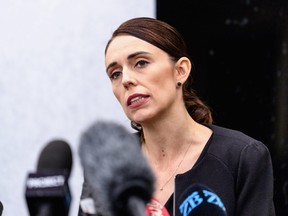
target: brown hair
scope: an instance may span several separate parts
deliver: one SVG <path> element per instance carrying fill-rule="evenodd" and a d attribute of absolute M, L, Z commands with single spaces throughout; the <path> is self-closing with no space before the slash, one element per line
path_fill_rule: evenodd
<path fill-rule="evenodd" d="M 159 48 L 167 53 L 174 62 L 176 62 L 182 57 L 189 57 L 186 51 L 186 46 L 185 42 L 179 32 L 174 28 L 168 24 L 162 21 L 153 18 L 145 17 L 140 17 L 131 19 L 121 24 L 113 33 L 111 38 L 106 45 L 105 54 L 112 40 L 116 37 L 124 34 L 133 36 L 145 41 Z M 183 96 L 186 108 L 190 115 L 196 122 L 201 123 L 212 123 L 212 116 L 210 108 L 198 97 L 195 91 L 192 87 L 193 79 L 191 74 L 183 85 Z M 134 129 L 141 130 L 141 126 L 134 122 L 131 122 L 131 125 Z"/>

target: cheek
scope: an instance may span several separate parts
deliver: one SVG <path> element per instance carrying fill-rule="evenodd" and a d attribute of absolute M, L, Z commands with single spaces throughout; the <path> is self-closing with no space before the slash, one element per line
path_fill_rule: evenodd
<path fill-rule="evenodd" d="M 174 96 L 176 92 L 176 85 L 175 80 L 171 71 L 171 68 L 166 68 L 162 73 L 158 73 L 158 76 L 152 77 L 154 78 L 150 80 L 152 91 L 157 98 L 161 101 L 168 97 L 174 97 Z"/>
<path fill-rule="evenodd" d="M 114 85 L 112 89 L 113 91 L 113 93 L 117 100 L 120 102 L 120 95 L 119 88 L 116 88 Z"/>
<path fill-rule="evenodd" d="M 167 91 L 167 89 L 174 89 L 173 87 L 177 84 L 173 83 L 175 82 L 173 78 L 169 72 L 170 71 L 165 71 L 166 73 L 157 74 L 157 76 L 155 76 L 149 80 L 151 82 L 149 82 L 154 89 L 155 87 L 154 91 Z"/>
<path fill-rule="evenodd" d="M 174 82 L 174 78 L 173 69 L 170 64 L 165 64 L 157 67 L 153 68 L 153 76 L 150 77 L 151 81 L 155 83 L 156 84 L 161 85 L 165 84 L 165 85 L 170 82 Z"/>
<path fill-rule="evenodd" d="M 113 93 L 115 97 L 118 101 L 123 108 L 125 106 L 123 106 L 125 103 L 124 98 L 124 94 L 121 93 L 121 88 L 117 87 L 113 87 Z"/>

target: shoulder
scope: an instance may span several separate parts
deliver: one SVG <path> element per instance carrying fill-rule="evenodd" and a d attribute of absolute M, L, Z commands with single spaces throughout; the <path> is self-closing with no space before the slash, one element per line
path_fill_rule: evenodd
<path fill-rule="evenodd" d="M 226 128 L 215 125 L 205 125 L 210 128 L 213 132 L 210 142 L 209 149 L 208 147 L 207 154 L 211 157 L 213 157 L 223 163 L 228 167 L 234 169 L 240 165 L 238 164 L 246 161 L 265 160 L 269 160 L 270 154 L 267 147 L 260 141 L 253 138 L 239 131 Z"/>
<path fill-rule="evenodd" d="M 241 143 L 245 145 L 249 143 L 258 141 L 253 138 L 247 135 L 240 131 L 222 127 L 215 125 L 207 125 L 213 132 L 214 137 L 217 141 L 219 139 L 222 141 L 229 140 L 233 140 L 241 144 Z"/>
<path fill-rule="evenodd" d="M 236 151 L 238 150 L 240 151 L 250 146 L 252 147 L 253 146 L 266 149 L 266 146 L 260 141 L 240 131 L 226 128 L 215 125 L 205 125 L 208 127 L 213 131 L 212 140 L 213 145 L 211 146 L 215 146 L 219 148 L 222 147 L 227 149 L 231 149 L 231 148 Z"/>

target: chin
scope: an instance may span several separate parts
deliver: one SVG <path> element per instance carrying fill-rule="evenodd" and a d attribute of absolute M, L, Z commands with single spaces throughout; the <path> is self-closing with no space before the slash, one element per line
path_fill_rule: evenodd
<path fill-rule="evenodd" d="M 142 116 L 141 117 L 139 116 L 135 117 L 134 115 L 133 118 L 129 118 L 130 120 L 142 125 L 144 123 L 148 120 Z"/>
<path fill-rule="evenodd" d="M 134 113 L 129 115 L 128 117 L 130 120 L 142 125 L 143 124 L 147 123 L 147 122 L 151 121 L 152 118 L 150 114 L 149 116 L 146 111 L 146 113 L 142 112 L 141 113 L 139 109 L 138 111 Z"/>
<path fill-rule="evenodd" d="M 151 123 L 151 119 L 147 118 L 135 118 L 131 121 L 133 121 L 143 126 L 143 125 L 148 124 L 149 124 L 150 121 Z"/>

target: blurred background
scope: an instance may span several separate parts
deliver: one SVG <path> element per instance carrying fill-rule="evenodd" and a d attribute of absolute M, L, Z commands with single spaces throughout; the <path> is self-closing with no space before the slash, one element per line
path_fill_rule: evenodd
<path fill-rule="evenodd" d="M 288 2 L 284 0 L 236 0 L 232 2 L 227 0 L 214 1 L 210 0 L 136 0 L 80 0 L 37 0 L 0 1 L 0 164 L 0 200 L 4 206 L 3 216 L 28 215 L 25 199 L 25 180 L 29 172 L 35 172 L 39 153 L 47 143 L 55 139 L 64 139 L 70 144 L 73 152 L 73 165 L 69 183 L 72 194 L 71 215 L 77 215 L 83 178 L 77 152 L 79 137 L 84 129 L 97 119 L 105 119 L 119 122 L 128 128 L 130 124 L 112 93 L 109 80 L 106 75 L 104 64 L 104 48 L 114 29 L 121 23 L 129 18 L 141 16 L 156 17 L 169 23 L 178 29 L 188 43 L 188 50 L 194 65 L 195 88 L 213 110 L 215 124 L 239 130 L 263 142 L 270 150 L 274 166 L 275 184 L 275 203 L 277 216 L 288 216 L 288 55 Z"/>

